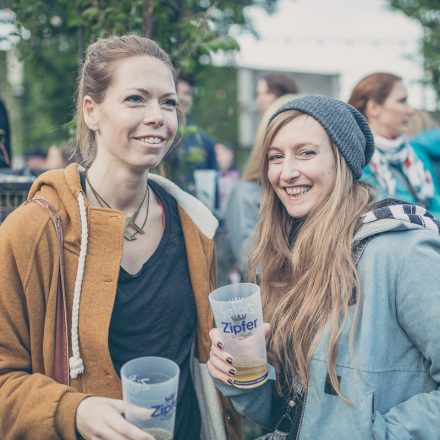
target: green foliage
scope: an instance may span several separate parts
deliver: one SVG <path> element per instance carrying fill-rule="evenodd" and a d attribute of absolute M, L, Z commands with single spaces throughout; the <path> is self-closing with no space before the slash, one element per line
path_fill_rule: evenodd
<path fill-rule="evenodd" d="M 391 7 L 401 11 L 421 24 L 423 28 L 423 36 L 421 49 L 424 60 L 424 69 L 426 77 L 426 81 L 431 84 L 435 91 L 437 99 L 437 107 L 440 108 L 440 0 L 389 0 Z"/>
<path fill-rule="evenodd" d="M 16 13 L 17 35 L 20 40 L 18 48 L 25 63 L 23 109 L 23 119 L 26 124 L 24 136 L 25 148 L 33 148 L 37 145 L 47 146 L 49 142 L 65 139 L 68 131 L 65 127 L 72 117 L 74 88 L 77 66 L 83 57 L 84 51 L 88 44 L 100 37 L 119 34 L 134 33 L 155 39 L 169 53 L 177 68 L 178 73 L 193 74 L 200 70 L 202 59 L 204 64 L 209 63 L 212 54 L 221 51 L 227 52 L 239 50 L 238 43 L 228 34 L 232 25 L 238 25 L 240 29 L 254 32 L 244 13 L 244 7 L 255 5 L 261 6 L 271 13 L 278 0 L 76 0 L 0 0 L 0 8 L 8 7 Z"/>

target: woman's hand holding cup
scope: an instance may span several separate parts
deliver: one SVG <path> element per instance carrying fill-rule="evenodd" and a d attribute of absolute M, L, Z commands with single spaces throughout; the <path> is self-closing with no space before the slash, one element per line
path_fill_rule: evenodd
<path fill-rule="evenodd" d="M 231 354 L 224 350 L 224 344 L 221 338 L 221 333 L 217 328 L 213 328 L 209 333 L 211 341 L 210 356 L 207 363 L 208 369 L 212 377 L 222 381 L 226 384 L 232 386 L 234 383 L 234 377 L 237 372 L 236 368 L 234 368 L 234 358 Z M 270 323 L 264 323 L 263 326 L 264 333 L 266 337 L 270 332 Z"/>

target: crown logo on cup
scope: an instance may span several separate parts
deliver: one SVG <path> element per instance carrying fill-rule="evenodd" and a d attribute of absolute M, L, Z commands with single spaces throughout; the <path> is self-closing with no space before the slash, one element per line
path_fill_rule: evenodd
<path fill-rule="evenodd" d="M 171 395 L 165 397 L 165 401 L 169 401 L 173 399 L 175 397 L 175 393 L 174 393 L 170 394 Z"/>
<path fill-rule="evenodd" d="M 232 320 L 235 321 L 241 321 L 246 319 L 246 314 L 239 314 L 237 315 L 231 315 Z"/>

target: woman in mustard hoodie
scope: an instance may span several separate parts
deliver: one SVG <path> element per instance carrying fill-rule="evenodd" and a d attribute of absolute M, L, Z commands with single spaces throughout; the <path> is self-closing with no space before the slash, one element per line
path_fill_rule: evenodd
<path fill-rule="evenodd" d="M 74 163 L 65 169 L 47 172 L 37 179 L 30 191 L 27 203 L 9 216 L 0 228 L 1 287 L 0 292 L 0 439 L 76 439 L 79 435 L 84 438 L 150 440 L 151 436 L 124 420 L 119 370 L 130 359 L 151 355 L 167 357 L 175 361 L 181 370 L 174 439 L 239 439 L 240 421 L 227 400 L 219 400 L 206 369 L 210 343 L 208 333 L 212 325 L 207 296 L 214 286 L 215 266 L 213 239 L 218 222 L 204 205 L 167 180 L 148 172 L 158 165 L 173 143 L 178 126 L 179 113 L 172 65 L 166 53 L 151 40 L 131 35 L 100 40 L 90 46 L 80 73 L 77 101 L 77 140 L 84 168 Z M 70 336 L 64 347 L 70 363 L 59 364 L 59 323 L 65 324 Z M 50 214 L 51 210 L 59 217 L 64 235 L 63 248 L 57 251 L 60 240 Z M 56 302 L 60 278 L 65 280 L 65 305 Z"/>

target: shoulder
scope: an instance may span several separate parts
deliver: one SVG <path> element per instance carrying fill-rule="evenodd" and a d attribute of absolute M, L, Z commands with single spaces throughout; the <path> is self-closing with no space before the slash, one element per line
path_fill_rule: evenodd
<path fill-rule="evenodd" d="M 218 221 L 208 208 L 199 200 L 183 190 L 171 181 L 161 176 L 151 174 L 149 177 L 150 183 L 157 184 L 160 188 L 176 200 L 178 207 L 182 209 L 203 234 L 210 238 L 214 237 L 218 225 Z"/>
<path fill-rule="evenodd" d="M 44 209 L 35 203 L 29 203 L 18 208 L 10 214 L 0 226 L 0 259 L 4 264 L 7 260 L 17 267 L 26 268 L 30 262 L 34 260 L 35 254 L 43 249 L 49 249 L 46 245 L 40 247 L 45 237 L 50 241 L 56 239 L 56 234 L 54 228 L 50 229 L 50 225 L 51 221 L 50 216 Z"/>
<path fill-rule="evenodd" d="M 428 264 L 440 264 L 440 235 L 430 230 L 423 229 L 396 230 L 383 232 L 371 237 L 368 244 L 365 249 L 366 258 L 370 258 L 374 259 L 375 264 L 387 264 L 388 268 L 391 263 L 396 269 L 403 265 L 407 266 L 412 271 L 411 266 L 415 267 L 423 261 Z"/>

